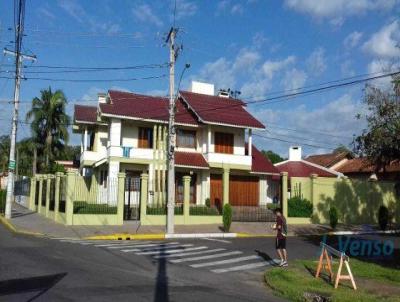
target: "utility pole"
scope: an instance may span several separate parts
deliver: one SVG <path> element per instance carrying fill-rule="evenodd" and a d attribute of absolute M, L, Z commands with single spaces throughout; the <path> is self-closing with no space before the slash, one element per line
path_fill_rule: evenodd
<path fill-rule="evenodd" d="M 169 79 L 170 77 L 169 90 L 170 94 L 169 99 L 169 116 L 168 139 L 168 160 L 167 195 L 168 199 L 167 206 L 167 234 L 174 234 L 174 219 L 175 197 L 175 168 L 174 163 L 175 141 L 175 127 L 174 125 L 175 117 L 175 60 L 176 56 L 175 51 L 175 38 L 177 30 L 176 28 L 172 27 L 170 31 L 166 40 L 167 44 L 169 41 L 170 49 L 170 70 Z"/>
<path fill-rule="evenodd" d="M 11 217 L 11 212 L 12 202 L 14 198 L 14 175 L 16 164 L 15 157 L 17 126 L 19 107 L 19 99 L 21 75 L 21 66 L 22 60 L 26 59 L 35 61 L 37 57 L 21 54 L 22 41 L 24 25 L 25 4 L 25 0 L 19 0 L 18 7 L 18 15 L 17 17 L 18 23 L 15 28 L 16 32 L 15 51 L 4 49 L 4 54 L 9 55 L 15 56 L 15 79 L 14 102 L 14 106 L 12 124 L 9 161 L 8 172 L 7 185 L 7 189 L 5 213 L 5 218 L 10 219 Z"/>

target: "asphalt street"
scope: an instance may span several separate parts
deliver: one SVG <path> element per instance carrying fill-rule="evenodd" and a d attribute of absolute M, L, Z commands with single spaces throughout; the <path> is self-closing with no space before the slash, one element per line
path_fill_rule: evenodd
<path fill-rule="evenodd" d="M 263 272 L 275 265 L 274 238 L 170 240 L 160 241 L 101 241 L 71 240 L 64 238 L 46 238 L 16 235 L 10 233 L 0 224 L 0 301 L 280 301 L 263 283 Z M 318 257 L 318 243 L 322 238 L 298 238 L 292 237 L 288 239 L 289 260 L 301 258 L 308 259 Z"/>

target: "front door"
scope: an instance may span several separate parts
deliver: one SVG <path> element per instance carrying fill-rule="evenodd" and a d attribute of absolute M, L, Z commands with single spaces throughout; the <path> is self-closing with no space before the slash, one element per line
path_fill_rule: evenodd
<path fill-rule="evenodd" d="M 221 210 L 222 208 L 222 199 L 223 195 L 222 186 L 222 175 L 215 174 L 211 174 L 210 177 L 210 202 L 211 206 L 214 206 Z"/>

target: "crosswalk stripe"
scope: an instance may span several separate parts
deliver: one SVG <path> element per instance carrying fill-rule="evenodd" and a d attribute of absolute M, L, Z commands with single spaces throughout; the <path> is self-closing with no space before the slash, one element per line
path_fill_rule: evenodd
<path fill-rule="evenodd" d="M 151 244 L 139 245 L 135 246 L 135 249 L 124 249 L 120 251 L 125 252 L 131 252 L 140 251 L 139 247 L 140 248 L 144 248 L 151 247 L 157 248 L 155 247 L 161 247 L 166 246 L 164 247 L 171 246 L 175 246 L 180 244 L 177 242 L 170 242 L 172 243 L 158 244 Z"/>
<path fill-rule="evenodd" d="M 217 249 L 215 249 L 203 251 L 193 252 L 186 252 L 187 250 L 184 252 L 176 254 L 164 255 L 159 255 L 152 257 L 156 259 L 166 258 L 190 256 L 194 255 L 205 254 L 209 253 L 218 252 L 226 250 L 227 249 L 221 248 Z"/>
<path fill-rule="evenodd" d="M 196 264 L 190 265 L 191 267 L 196 268 L 211 266 L 226 264 L 232 263 L 245 261 L 249 260 L 262 259 L 262 257 L 254 255 L 250 256 L 248 256 L 235 258 L 224 260 L 209 262 Z"/>
<path fill-rule="evenodd" d="M 211 238 L 201 238 L 204 240 L 213 241 L 225 243 L 232 243 L 231 241 L 219 239 Z"/>
<path fill-rule="evenodd" d="M 134 246 L 135 245 L 148 244 L 153 243 L 155 242 L 146 241 L 148 242 L 136 242 L 128 243 L 124 242 L 116 243 L 100 244 L 97 244 L 93 246 L 100 247 L 108 247 L 117 246 L 130 245 Z"/>
<path fill-rule="evenodd" d="M 187 258 L 175 259 L 169 261 L 172 263 L 176 263 L 194 261 L 208 259 L 226 257 L 224 256 L 229 256 L 233 255 L 242 254 L 242 252 L 240 251 L 235 251 L 231 252 L 223 253 L 219 254 L 215 254 L 206 256 L 195 257 Z"/>
<path fill-rule="evenodd" d="M 222 273 L 235 271 L 246 270 L 254 269 L 255 268 L 267 266 L 272 264 L 271 261 L 267 261 L 269 262 L 257 262 L 244 265 L 218 269 L 211 270 L 211 272 L 218 273 Z"/>
<path fill-rule="evenodd" d="M 105 247 L 108 249 L 118 249 L 122 247 L 123 248 L 135 247 L 145 244 L 152 244 L 152 242 L 144 242 L 142 243 L 134 243 L 136 244 L 130 243 L 131 244 L 126 243 L 118 245 L 111 246 Z"/>
<path fill-rule="evenodd" d="M 184 244 L 182 245 L 174 245 L 163 247 L 150 248 L 140 249 L 133 249 L 129 251 L 131 252 L 135 252 L 135 254 L 146 252 L 154 252 L 158 253 L 167 251 L 173 249 L 179 249 L 183 252 L 184 248 L 193 246 L 193 244 Z"/>
<path fill-rule="evenodd" d="M 205 249 L 208 247 L 204 246 L 201 246 L 199 247 L 188 248 L 180 249 L 162 250 L 149 251 L 139 252 L 135 254 L 140 255 L 148 255 L 165 254 L 169 254 L 178 253 L 184 251 L 189 251 Z M 193 246 L 192 244 L 191 246 Z"/>

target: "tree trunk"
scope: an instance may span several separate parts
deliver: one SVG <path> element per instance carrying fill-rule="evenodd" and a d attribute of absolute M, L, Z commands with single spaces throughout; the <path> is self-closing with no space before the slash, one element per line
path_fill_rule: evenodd
<path fill-rule="evenodd" d="M 32 171 L 33 176 L 35 176 L 37 172 L 37 148 L 35 145 L 33 151 L 33 156 Z"/>

